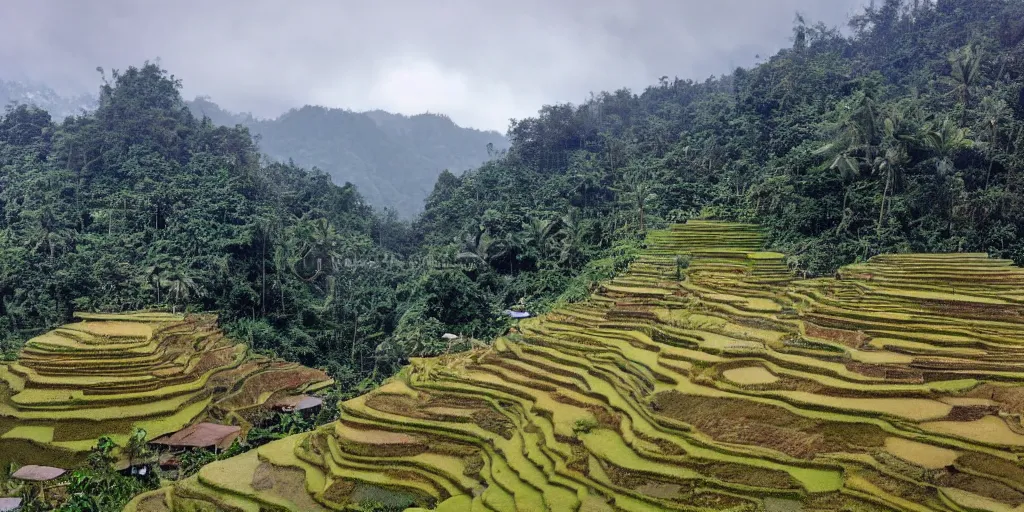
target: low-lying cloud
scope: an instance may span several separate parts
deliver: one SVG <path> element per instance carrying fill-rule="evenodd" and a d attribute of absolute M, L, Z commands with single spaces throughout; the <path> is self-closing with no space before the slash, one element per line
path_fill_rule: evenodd
<path fill-rule="evenodd" d="M 628 87 L 639 90 L 662 76 L 701 79 L 754 63 L 756 53 L 765 56 L 789 44 L 795 13 L 839 27 L 864 0 L 524 0 L 517 2 L 466 0 L 383 0 L 376 2 L 317 0 L 286 2 L 271 0 L 100 0 L 85 2 L 54 0 L 5 0 L 0 7 L 0 78 L 32 78 L 66 90 L 93 89 L 100 83 L 95 67 L 122 68 L 158 58 L 162 66 L 184 81 L 186 96 L 208 95 L 226 108 L 268 117 L 307 103 L 361 110 L 377 108 L 409 114 L 427 111 L 448 113 L 458 124 L 504 131 L 510 119 L 533 115 L 542 104 L 582 101 L 590 92 Z"/>

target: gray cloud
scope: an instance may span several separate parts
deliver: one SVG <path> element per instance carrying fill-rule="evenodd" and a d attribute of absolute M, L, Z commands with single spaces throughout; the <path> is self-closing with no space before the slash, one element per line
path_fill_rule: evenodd
<path fill-rule="evenodd" d="M 160 58 L 160 64 L 185 82 L 185 96 L 208 95 L 226 108 L 268 117 L 306 103 L 360 110 L 376 108 L 405 113 L 444 112 L 463 125 L 504 130 L 510 117 L 532 116 L 542 104 L 582 101 L 590 92 L 628 87 L 638 91 L 664 75 L 700 79 L 753 63 L 755 53 L 765 56 L 789 44 L 794 16 L 799 10 L 810 20 L 840 26 L 865 0 L 522 0 L 515 2 L 472 0 L 382 0 L 374 2 L 339 0 L 158 0 L 3 0 L 0 4 L 0 77 L 27 77 L 66 87 L 94 89 L 100 82 L 94 67 L 121 68 Z"/>

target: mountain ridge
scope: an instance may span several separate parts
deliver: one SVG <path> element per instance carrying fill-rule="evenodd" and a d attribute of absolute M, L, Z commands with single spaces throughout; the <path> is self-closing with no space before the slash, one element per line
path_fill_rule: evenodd
<path fill-rule="evenodd" d="M 446 115 L 434 113 L 407 115 L 387 112 L 379 109 L 361 112 L 346 109 L 307 105 L 291 109 L 275 118 L 258 118 L 248 113 L 233 113 L 222 108 L 207 97 L 198 97 L 186 103 L 197 117 L 209 117 L 214 124 L 226 126 L 243 125 L 259 138 L 261 151 L 277 161 L 291 160 L 302 167 L 316 167 L 330 175 L 336 184 L 349 182 L 355 185 L 374 206 L 394 209 L 400 216 L 408 218 L 419 213 L 437 178 L 445 170 L 458 172 L 479 166 L 489 158 L 493 151 L 508 148 L 507 139 L 497 132 L 460 127 Z"/>

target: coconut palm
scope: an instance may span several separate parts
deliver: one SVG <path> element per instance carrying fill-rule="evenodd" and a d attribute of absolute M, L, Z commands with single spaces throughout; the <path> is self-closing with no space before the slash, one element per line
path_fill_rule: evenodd
<path fill-rule="evenodd" d="M 524 239 L 524 243 L 535 250 L 538 256 L 542 258 L 551 249 L 560 230 L 562 225 L 559 219 L 549 220 L 545 220 L 537 218 L 531 218 L 529 222 L 523 223 L 523 228 L 525 232 Z"/>
<path fill-rule="evenodd" d="M 1012 111 L 1004 100 L 995 98 L 991 96 L 986 96 L 981 101 L 979 110 L 982 116 L 982 131 L 986 138 L 985 147 L 989 162 L 985 180 L 985 188 L 987 189 L 989 184 L 992 168 L 996 158 L 998 146 L 999 130 L 1008 120 L 1012 120 L 1011 115 Z"/>
<path fill-rule="evenodd" d="M 488 265 L 503 253 L 502 243 L 497 240 L 484 228 L 480 226 L 472 233 L 466 234 L 461 241 L 462 246 L 456 256 L 456 261 L 468 261 L 480 265 Z"/>
<path fill-rule="evenodd" d="M 627 174 L 624 178 L 622 187 L 616 190 L 624 195 L 625 201 L 636 209 L 638 217 L 638 226 L 641 233 L 646 232 L 646 224 L 645 219 L 648 204 L 657 198 L 654 185 L 650 179 L 647 171 L 647 167 L 637 167 Z"/>
<path fill-rule="evenodd" d="M 832 161 L 828 168 L 837 172 L 844 183 L 850 183 L 860 176 L 862 166 L 869 167 L 875 159 L 879 151 L 878 143 L 883 129 L 877 112 L 877 106 L 871 90 L 858 92 L 852 105 L 846 107 L 847 114 L 838 124 L 832 141 L 814 152 L 819 155 L 832 155 Z M 845 206 L 846 194 L 844 194 L 844 210 Z"/>
<path fill-rule="evenodd" d="M 202 296 L 202 289 L 192 276 L 179 269 L 175 269 L 167 274 L 161 281 L 161 286 L 167 289 L 168 295 L 172 302 L 172 312 L 176 312 L 176 308 L 177 304 L 185 305 L 192 297 Z"/>
<path fill-rule="evenodd" d="M 924 145 L 932 152 L 938 174 L 942 176 L 946 176 L 955 170 L 952 159 L 954 155 L 962 149 L 973 147 L 973 140 L 969 139 L 970 129 L 962 128 L 948 118 L 941 121 L 933 121 L 925 130 L 923 137 Z"/>
<path fill-rule="evenodd" d="M 340 236 L 334 226 L 325 217 L 302 221 L 296 230 L 296 234 L 299 239 L 299 248 L 293 266 L 295 273 L 307 281 L 313 281 L 326 273 L 331 274 L 339 264 L 341 259 L 340 250 Z M 302 277 L 306 274 L 310 277 Z"/>
<path fill-rule="evenodd" d="M 982 53 L 971 44 L 959 50 L 951 53 L 948 58 L 951 68 L 951 75 L 945 78 L 946 82 L 953 86 L 953 91 L 957 96 L 962 107 L 961 125 L 966 121 L 966 114 L 972 98 L 972 90 L 981 79 L 981 73 Z"/>

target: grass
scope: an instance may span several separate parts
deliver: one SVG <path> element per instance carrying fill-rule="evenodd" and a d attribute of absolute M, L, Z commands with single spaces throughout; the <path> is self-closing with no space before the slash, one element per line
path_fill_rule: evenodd
<path fill-rule="evenodd" d="M 784 264 L 784 254 L 768 252 L 756 225 L 699 220 L 653 232 L 630 268 L 577 302 L 560 304 L 548 314 L 521 322 L 522 336 L 498 339 L 491 347 L 434 359 L 415 359 L 392 381 L 369 394 L 342 403 L 339 424 L 261 448 L 260 458 L 281 467 L 304 467 L 306 493 L 337 510 L 371 496 L 418 501 L 412 510 L 534 510 L 541 511 L 806 509 L 811 510 L 1002 510 L 1024 503 L 1024 473 L 1017 454 L 1024 451 L 1024 427 L 1008 424 L 1024 412 L 1024 324 L 1018 291 L 1024 283 L 1024 270 L 983 255 L 884 255 L 841 270 L 841 278 L 797 279 Z M 172 487 L 167 496 L 176 504 L 207 496 L 210 503 L 225 499 L 223 492 L 192 483 Z M 264 397 L 259 370 L 245 372 L 254 378 L 234 396 L 257 402 Z M 23 374 L 7 371 L 11 389 L 32 385 Z M 677 255 L 688 259 L 684 280 L 675 279 Z"/>

